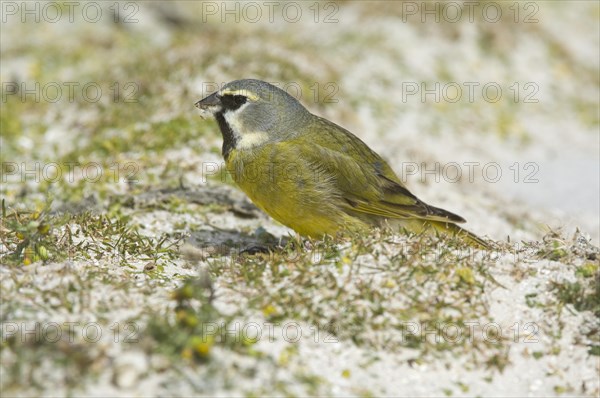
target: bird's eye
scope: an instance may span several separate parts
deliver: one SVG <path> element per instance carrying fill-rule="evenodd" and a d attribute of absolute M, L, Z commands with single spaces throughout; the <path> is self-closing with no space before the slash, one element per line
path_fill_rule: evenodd
<path fill-rule="evenodd" d="M 244 104 L 246 103 L 248 98 L 246 96 L 242 95 L 230 95 L 229 94 L 221 96 L 221 101 L 225 109 L 230 110 L 235 110 L 239 108 Z"/>

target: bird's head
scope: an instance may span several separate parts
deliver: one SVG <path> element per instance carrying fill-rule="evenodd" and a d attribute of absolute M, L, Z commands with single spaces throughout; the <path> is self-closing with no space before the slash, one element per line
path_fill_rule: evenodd
<path fill-rule="evenodd" d="M 282 140 L 300 133 L 302 127 L 312 115 L 292 96 L 283 90 L 273 85 L 260 80 L 248 79 L 231 81 L 220 90 L 199 101 L 195 104 L 201 111 L 203 116 L 215 116 L 224 138 L 223 155 L 235 148 L 251 148 L 268 142 Z"/>

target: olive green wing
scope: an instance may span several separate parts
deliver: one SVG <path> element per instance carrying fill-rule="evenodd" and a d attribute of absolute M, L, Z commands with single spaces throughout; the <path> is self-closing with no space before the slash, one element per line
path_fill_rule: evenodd
<path fill-rule="evenodd" d="M 313 125 L 303 137 L 312 141 L 312 146 L 300 145 L 295 147 L 304 152 L 299 155 L 309 162 L 316 175 L 320 174 L 333 184 L 340 197 L 344 200 L 348 210 L 388 218 L 418 218 L 426 220 L 457 223 L 466 222 L 463 218 L 445 210 L 428 205 L 420 200 L 405 187 L 388 164 L 356 136 L 339 126 L 322 118 L 316 118 Z"/>

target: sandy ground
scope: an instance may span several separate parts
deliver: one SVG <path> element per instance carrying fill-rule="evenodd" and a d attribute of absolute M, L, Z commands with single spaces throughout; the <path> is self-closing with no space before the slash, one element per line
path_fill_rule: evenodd
<path fill-rule="evenodd" d="M 68 7 L 32 2 L 29 17 L 19 2 L 2 2 L 1 50 L 2 108 L 2 240 L 0 253 L 2 344 L 0 383 L 3 396 L 57 395 L 114 396 L 191 395 L 224 396 L 599 396 L 598 242 L 600 238 L 599 23 L 600 7 L 597 2 L 347 2 L 308 3 L 136 2 L 77 2 L 71 22 Z M 480 252 L 427 238 L 379 235 L 337 243 L 311 243 L 266 254 L 239 254 L 248 247 L 287 240 L 294 234 L 259 211 L 213 167 L 221 164 L 221 137 L 214 122 L 200 120 L 192 104 L 219 85 L 246 76 L 273 82 L 296 94 L 310 110 L 349 129 L 385 158 L 418 197 L 466 217 L 468 228 L 495 242 L 495 250 Z M 71 182 L 67 173 L 56 180 L 48 167 L 78 162 Z M 97 181 L 84 172 L 93 161 L 105 172 Z M 82 88 L 87 84 L 103 88 L 98 100 Z M 72 101 L 67 89 L 78 82 Z M 48 195 L 55 199 L 50 207 L 43 207 Z M 181 292 L 190 283 L 192 293 Z"/>

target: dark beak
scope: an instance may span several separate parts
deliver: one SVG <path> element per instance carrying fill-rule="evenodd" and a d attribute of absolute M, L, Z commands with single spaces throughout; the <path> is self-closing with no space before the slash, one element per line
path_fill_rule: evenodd
<path fill-rule="evenodd" d="M 210 110 L 210 108 L 219 107 L 221 107 L 222 104 L 217 92 L 214 93 L 202 99 L 196 103 L 195 104 L 196 107 L 202 110 Z"/>

